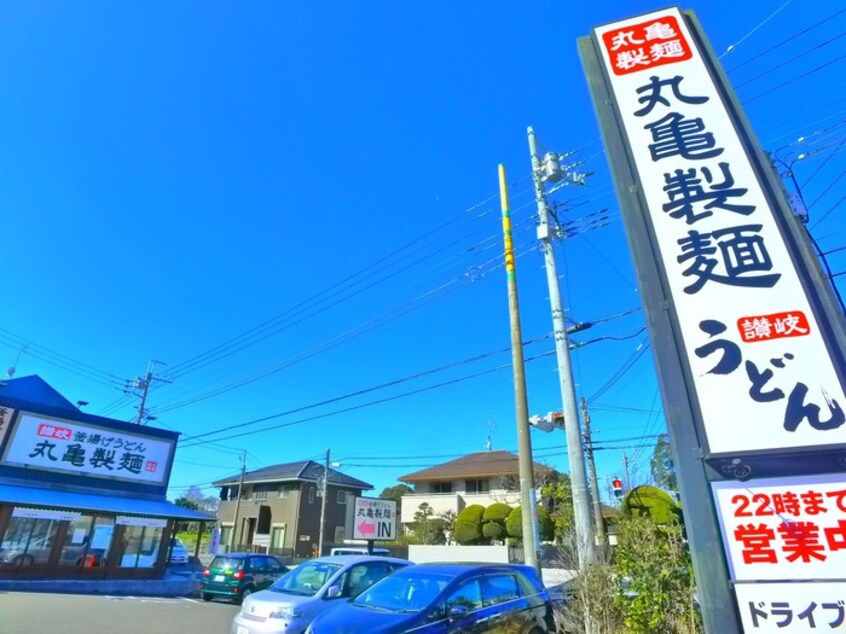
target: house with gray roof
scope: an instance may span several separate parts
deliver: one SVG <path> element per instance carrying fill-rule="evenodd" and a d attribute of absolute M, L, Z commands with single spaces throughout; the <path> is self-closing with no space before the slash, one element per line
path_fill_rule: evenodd
<path fill-rule="evenodd" d="M 234 530 L 234 550 L 251 550 L 286 556 L 309 557 L 319 537 L 321 505 L 321 484 L 324 472 L 324 465 L 309 460 L 274 465 L 245 473 L 243 489 L 238 505 L 240 473 L 214 482 L 213 486 L 220 489 L 221 502 L 217 515 L 221 528 L 221 550 L 226 550 Z M 342 542 L 350 532 L 352 500 L 374 487 L 370 484 L 331 468 L 328 472 L 324 546 Z M 237 521 L 235 516 L 236 504 L 238 508 Z"/>
<path fill-rule="evenodd" d="M 438 515 L 448 512 L 457 514 L 467 506 L 475 504 L 486 506 L 499 502 L 514 506 L 520 504 L 519 473 L 519 460 L 516 454 L 506 451 L 491 451 L 473 453 L 400 477 L 399 481 L 416 487 L 414 493 L 402 495 L 401 522 L 405 527 L 414 521 L 414 515 L 422 504 L 426 504 Z M 534 471 L 537 477 L 551 472 L 550 467 L 534 462 Z"/>

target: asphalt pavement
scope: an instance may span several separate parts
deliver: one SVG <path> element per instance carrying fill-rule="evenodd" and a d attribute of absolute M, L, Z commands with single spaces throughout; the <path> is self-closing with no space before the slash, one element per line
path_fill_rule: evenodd
<path fill-rule="evenodd" d="M 204 634 L 228 634 L 232 619 L 239 609 L 236 605 L 215 601 L 207 603 L 197 599 L 179 598 L 129 597 L 12 592 L 0 593 L 0 632 L 11 634 L 45 634 L 49 633 L 70 634 Z"/>

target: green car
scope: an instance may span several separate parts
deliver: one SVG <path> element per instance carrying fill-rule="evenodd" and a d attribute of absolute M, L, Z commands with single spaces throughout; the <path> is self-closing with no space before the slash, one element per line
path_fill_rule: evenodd
<path fill-rule="evenodd" d="M 252 593 L 267 588 L 290 569 L 274 557 L 247 553 L 230 553 L 216 556 L 209 566 L 204 570 L 200 585 L 203 600 L 210 601 L 216 596 L 232 599 L 239 603 Z"/>

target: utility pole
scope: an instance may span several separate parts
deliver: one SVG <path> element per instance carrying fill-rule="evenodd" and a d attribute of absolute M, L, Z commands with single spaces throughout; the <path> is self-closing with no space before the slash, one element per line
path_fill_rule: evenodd
<path fill-rule="evenodd" d="M 593 508 L 595 528 L 598 539 L 601 544 L 605 544 L 606 541 L 604 521 L 602 515 L 602 510 L 601 501 L 594 458 L 594 451 L 592 443 L 591 426 L 591 421 L 587 406 L 586 400 L 583 396 L 581 400 L 582 411 L 585 427 L 585 450 L 591 475 L 591 488 L 593 499 Z"/>
<path fill-rule="evenodd" d="M 138 412 L 135 423 L 139 425 L 143 423 L 146 402 L 150 385 L 154 380 L 159 382 L 168 383 L 172 383 L 172 379 L 153 375 L 153 369 L 155 364 L 165 364 L 159 361 L 150 360 L 148 364 L 146 375 L 143 379 L 139 377 L 135 379 L 134 387 L 141 390 L 141 400 L 138 408 Z"/>
<path fill-rule="evenodd" d="M 322 493 L 321 505 L 319 535 L 318 550 L 318 556 L 323 556 L 325 523 L 325 517 L 327 501 L 328 481 L 330 458 L 330 449 L 326 449 L 324 471 L 321 486 L 321 495 Z"/>
<path fill-rule="evenodd" d="M 246 468 L 246 450 L 244 450 L 242 457 L 242 468 L 239 481 L 238 490 L 233 521 L 233 527 L 228 546 L 228 552 L 232 552 L 235 544 L 235 539 L 238 528 L 240 506 L 244 483 Z"/>
<path fill-rule="evenodd" d="M 533 128 L 528 127 L 528 137 L 539 220 L 537 232 L 544 256 L 553 326 L 560 388 L 564 418 L 564 429 L 567 441 L 569 466 L 573 503 L 579 565 L 580 569 L 595 560 L 595 547 L 590 515 L 590 498 L 583 452 L 580 424 L 570 356 L 568 336 L 554 250 L 553 235 L 549 222 L 549 210 L 543 178 L 557 178 L 551 174 L 560 175 L 561 170 L 556 157 L 551 157 L 552 165 L 560 169 L 546 173 L 538 152 L 537 141 Z"/>
<path fill-rule="evenodd" d="M 526 565 L 536 568 L 540 572 L 535 534 L 535 500 L 533 476 L 533 467 L 523 349 L 516 278 L 516 272 L 506 177 L 504 165 L 500 164 L 498 168 L 504 240 L 504 251 L 508 293 L 511 334 L 513 377 L 514 383 L 518 445 L 518 454 L 521 500 L 521 509 L 524 561 Z"/>
<path fill-rule="evenodd" d="M 623 465 L 624 467 L 626 492 L 630 491 L 631 487 L 630 477 L 629 470 L 629 465 L 627 453 L 623 452 Z"/>

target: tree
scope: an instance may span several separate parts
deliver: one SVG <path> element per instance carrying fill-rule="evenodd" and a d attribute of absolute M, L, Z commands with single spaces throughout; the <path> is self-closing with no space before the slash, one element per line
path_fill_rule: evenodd
<path fill-rule="evenodd" d="M 547 478 L 545 483 L 541 487 L 541 502 L 548 511 L 553 525 L 554 540 L 556 536 L 561 540 L 572 533 L 574 524 L 574 512 L 571 480 L 567 474 L 555 473 Z"/>
<path fill-rule="evenodd" d="M 696 609 L 694 593 L 695 586 L 691 561 L 685 544 L 681 525 L 675 522 L 659 526 L 650 515 L 626 516 L 619 522 L 617 536 L 618 544 L 615 550 L 618 578 L 628 581 L 627 586 L 618 589 L 617 604 L 623 616 L 627 632 L 634 634 L 650 634 L 654 632 L 681 633 L 701 632 L 701 618 Z"/>
<path fill-rule="evenodd" d="M 405 484 L 401 483 L 393 486 L 384 488 L 379 496 L 380 499 L 392 500 L 396 502 L 396 511 L 397 517 L 401 517 L 402 496 L 408 494 L 413 494 L 415 489 Z"/>
<path fill-rule="evenodd" d="M 654 522 L 661 525 L 683 521 L 681 510 L 669 494 L 655 487 L 643 485 L 633 489 L 627 493 L 622 502 L 623 511 L 628 515 L 635 516 L 650 516 Z"/>
<path fill-rule="evenodd" d="M 425 545 L 444 544 L 446 540 L 444 532 L 446 522 L 442 519 L 435 516 L 434 512 L 430 505 L 424 502 L 420 504 L 418 510 L 414 515 L 414 520 L 411 525 L 415 541 Z"/>
<path fill-rule="evenodd" d="M 678 492 L 678 483 L 670 445 L 667 434 L 662 434 L 658 437 L 650 462 L 650 469 L 653 482 L 657 487 L 669 491 Z"/>

